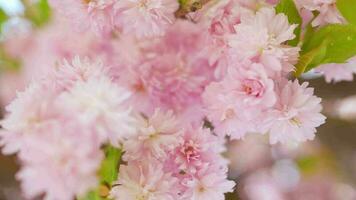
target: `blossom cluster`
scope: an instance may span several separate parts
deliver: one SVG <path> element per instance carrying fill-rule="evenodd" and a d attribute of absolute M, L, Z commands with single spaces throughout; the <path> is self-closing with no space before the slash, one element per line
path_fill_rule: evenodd
<path fill-rule="evenodd" d="M 299 55 L 300 47 L 287 44 L 296 37 L 293 31 L 302 24 L 291 24 L 285 14 L 277 13 L 273 1 L 253 0 L 210 1 L 199 11 L 186 13 L 183 20 L 175 17 L 180 4 L 174 0 L 92 0 L 86 1 L 64 0 L 50 0 L 60 17 L 65 15 L 81 32 L 73 35 L 71 42 L 62 41 L 51 49 L 56 49 L 49 58 L 57 59 L 36 77 L 23 92 L 19 92 L 16 98 L 6 109 L 6 117 L 1 123 L 0 143 L 5 154 L 17 153 L 21 166 L 18 176 L 26 198 L 34 198 L 44 194 L 45 199 L 71 200 L 75 197 L 81 197 L 98 186 L 97 172 L 104 157 L 102 147 L 108 144 L 123 151 L 118 180 L 110 186 L 110 198 L 130 200 L 203 200 L 207 199 L 222 200 L 225 193 L 234 191 L 235 183 L 227 179 L 228 161 L 223 155 L 226 139 L 241 139 L 247 134 L 268 134 L 270 143 L 294 144 L 314 139 L 317 128 L 326 121 L 322 113 L 321 100 L 307 83 L 291 79 Z M 344 23 L 331 1 L 307 1 L 297 0 L 300 12 L 316 10 L 326 16 L 314 19 L 313 26 L 321 26 L 326 23 Z M 87 36 L 93 30 L 95 34 Z"/>

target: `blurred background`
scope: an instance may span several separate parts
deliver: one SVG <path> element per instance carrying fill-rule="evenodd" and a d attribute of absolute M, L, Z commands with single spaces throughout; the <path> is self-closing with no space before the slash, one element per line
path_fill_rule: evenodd
<path fill-rule="evenodd" d="M 231 142 L 226 155 L 231 161 L 230 166 L 230 178 L 237 180 L 236 192 L 227 195 L 227 199 L 236 200 L 356 200 L 356 81 L 327 84 L 322 77 L 309 73 L 305 77 L 315 89 L 316 95 L 323 98 L 324 114 L 328 117 L 327 123 L 320 127 L 315 140 L 296 146 L 269 145 L 267 137 L 255 135 L 247 136 L 244 140 Z M 64 34 L 58 34 L 59 30 L 69 27 L 50 9 L 46 0 L 0 0 L 0 108 L 3 109 L 15 95 L 15 90 L 22 90 L 31 79 L 37 76 L 38 72 L 51 65 L 54 60 L 77 53 L 85 55 L 91 47 L 99 48 L 103 44 L 94 40 L 92 34 L 78 35 L 73 31 L 69 31 Z M 21 200 L 19 185 L 14 177 L 19 166 L 14 156 L 4 156 L 0 154 L 0 200 Z M 80 39 L 82 46 L 72 45 Z"/>

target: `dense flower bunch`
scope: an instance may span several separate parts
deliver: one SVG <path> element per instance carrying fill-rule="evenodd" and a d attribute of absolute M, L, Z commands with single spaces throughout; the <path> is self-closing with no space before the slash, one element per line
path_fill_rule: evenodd
<path fill-rule="evenodd" d="M 226 139 L 241 139 L 247 134 L 268 134 L 270 143 L 294 144 L 314 139 L 317 127 L 326 120 L 322 113 L 321 99 L 315 96 L 313 89 L 305 82 L 294 80 L 293 75 L 300 60 L 301 45 L 291 44 L 292 40 L 299 39 L 307 24 L 318 29 L 331 23 L 347 23 L 331 0 L 295 0 L 296 8 L 303 17 L 303 24 L 291 22 L 289 16 L 278 11 L 273 1 L 255 0 L 200 1 L 195 2 L 170 0 L 49 0 L 59 14 L 55 19 L 58 25 L 53 28 L 48 41 L 58 40 L 55 47 L 43 47 L 42 51 L 48 52 L 53 66 L 41 67 L 40 72 L 23 92 L 19 92 L 16 99 L 6 108 L 6 117 L 1 123 L 3 129 L 0 134 L 4 154 L 17 153 L 22 166 L 17 176 L 21 183 L 25 196 L 31 199 L 43 194 L 46 199 L 58 199 L 62 200 L 85 197 L 86 193 L 97 188 L 102 181 L 98 175 L 102 161 L 109 156 L 103 153 L 103 147 L 109 145 L 124 152 L 116 183 L 107 183 L 110 190 L 107 196 L 114 199 L 139 200 L 223 200 L 225 193 L 234 191 L 235 182 L 227 180 L 228 160 L 223 157 Z M 328 75 L 329 64 L 318 69 L 325 73 L 328 81 L 335 80 L 351 79 L 354 71 L 350 66 L 354 59 L 350 59 L 348 64 L 339 64 L 336 68 L 341 72 L 333 77 Z M 79 32 L 68 33 L 69 42 L 62 36 L 53 40 L 53 31 L 73 26 L 73 22 Z M 44 46 L 49 44 L 45 41 L 40 41 Z"/>

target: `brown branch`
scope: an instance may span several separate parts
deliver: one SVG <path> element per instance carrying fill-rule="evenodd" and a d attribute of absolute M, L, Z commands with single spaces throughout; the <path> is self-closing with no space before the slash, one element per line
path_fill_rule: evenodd
<path fill-rule="evenodd" d="M 198 0 L 194 1 L 190 1 L 185 5 L 180 4 L 180 8 L 175 12 L 175 16 L 178 18 L 186 18 L 186 15 L 191 12 L 195 12 L 200 9 L 211 0 Z"/>

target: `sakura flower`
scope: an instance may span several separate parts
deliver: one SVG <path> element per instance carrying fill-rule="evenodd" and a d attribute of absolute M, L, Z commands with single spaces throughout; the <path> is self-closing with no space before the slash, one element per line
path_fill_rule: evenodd
<path fill-rule="evenodd" d="M 277 3 L 275 2 L 279 0 L 237 0 L 239 3 L 241 5 L 253 11 L 257 11 L 262 8 L 268 7 L 272 7 L 273 4 L 275 4 Z"/>
<path fill-rule="evenodd" d="M 80 31 L 84 31 L 88 29 L 91 29 L 98 33 L 108 34 L 112 30 L 114 29 L 113 17 L 114 13 L 113 7 L 116 0 L 90 0 L 86 1 L 66 0 L 50 0 L 51 5 L 58 10 L 59 13 L 69 19 L 71 19 L 74 24 Z"/>
<path fill-rule="evenodd" d="M 123 0 L 121 1 L 117 1 L 115 5 L 115 13 L 116 11 L 115 21 L 125 34 L 134 33 L 138 38 L 147 37 L 158 36 L 163 35 L 167 26 L 173 23 L 175 19 L 174 12 L 178 9 L 179 3 L 175 0 Z"/>
<path fill-rule="evenodd" d="M 99 167 L 103 156 L 100 150 L 100 144 L 95 134 L 88 129 L 83 128 L 74 121 L 59 121 L 53 122 L 42 128 L 41 134 L 33 135 L 27 142 L 24 147 L 27 150 L 21 154 L 22 167 L 15 177 L 21 181 L 21 186 L 24 193 L 25 197 L 31 199 L 44 194 L 44 199 L 57 199 L 70 200 L 77 196 L 83 196 L 90 190 L 96 187 L 98 183 L 96 173 Z"/>
<path fill-rule="evenodd" d="M 316 128 L 325 122 L 325 116 L 321 115 L 322 106 L 320 105 L 321 99 L 313 95 L 313 88 L 308 88 L 308 83 L 299 84 L 297 80 L 293 81 L 289 81 L 285 84 L 281 83 L 278 94 L 279 98 L 274 108 L 267 114 L 265 116 L 270 124 L 270 127 L 268 132 L 270 136 L 270 143 L 274 144 L 278 142 L 285 143 L 296 143 L 313 139 L 315 136 Z"/>
<path fill-rule="evenodd" d="M 103 61 L 97 60 L 96 62 L 92 62 L 87 58 L 83 58 L 82 60 L 79 56 L 75 56 L 73 60 L 70 62 L 66 60 L 63 61 L 63 64 L 59 65 L 57 65 L 53 74 L 55 80 L 59 86 L 64 89 L 67 89 L 71 87 L 78 81 L 87 81 L 90 79 L 99 79 L 100 77 L 108 75 L 108 69 L 105 68 L 102 62 Z"/>
<path fill-rule="evenodd" d="M 344 23 L 345 21 L 341 14 L 339 12 L 336 6 L 336 0 L 295 0 L 296 5 L 303 11 L 304 10 L 305 10 L 311 13 L 314 11 L 318 11 L 319 13 L 312 22 L 312 26 L 318 26 L 327 24 L 332 23 Z"/>
<path fill-rule="evenodd" d="M 203 95 L 204 105 L 206 106 L 208 119 L 212 120 L 213 125 L 216 129 L 217 134 L 222 135 L 229 135 L 235 139 L 243 137 L 247 133 L 256 131 L 255 121 L 260 115 L 262 111 L 273 106 L 276 101 L 276 95 L 274 91 L 274 83 L 267 75 L 263 65 L 255 63 L 253 63 L 243 66 L 246 64 L 239 64 L 237 68 L 229 68 L 227 76 L 220 82 L 210 84 L 206 89 Z"/>
<path fill-rule="evenodd" d="M 326 64 L 322 65 L 317 68 L 316 67 L 316 71 L 321 73 L 325 76 L 326 82 L 331 83 L 329 82 L 351 81 L 353 80 L 353 76 L 356 71 L 356 57 L 354 57 L 346 61 L 348 62 L 343 64 L 339 64 L 333 63 L 335 64 Z"/>
<path fill-rule="evenodd" d="M 225 198 L 224 194 L 228 192 L 232 192 L 234 188 L 235 183 L 226 179 L 226 175 L 219 173 L 214 170 L 212 171 L 208 168 L 204 168 L 199 171 L 197 176 L 198 177 L 190 181 L 186 182 L 186 186 L 189 188 L 183 195 L 182 199 L 187 200 L 193 199 L 196 200 L 214 199 L 215 200 L 224 200 Z"/>
<path fill-rule="evenodd" d="M 137 135 L 128 139 L 124 144 L 123 149 L 127 152 L 123 155 L 123 159 L 128 161 L 153 158 L 158 159 L 165 159 L 168 153 L 174 149 L 178 145 L 179 139 L 179 135 L 181 131 L 177 120 L 174 115 L 172 111 L 163 112 L 158 109 L 156 109 L 153 115 L 150 118 L 140 117 L 140 122 L 138 126 L 138 131 Z"/>
<path fill-rule="evenodd" d="M 231 35 L 229 40 L 229 44 L 233 49 L 234 55 L 239 59 L 256 59 L 265 64 L 270 69 L 273 71 L 283 71 L 290 72 L 293 68 L 292 63 L 293 65 L 297 61 L 299 48 L 297 47 L 290 47 L 282 43 L 295 38 L 293 31 L 297 26 L 296 24 L 290 25 L 287 18 L 284 14 L 276 14 L 274 8 L 262 8 L 254 15 L 247 15 L 242 17 L 241 24 L 236 25 L 235 28 L 236 33 Z"/>
<path fill-rule="evenodd" d="M 100 136 L 101 142 L 110 141 L 112 145 L 116 146 L 131 134 L 133 134 L 135 130 L 135 120 L 131 114 L 131 109 L 127 107 L 126 101 L 127 101 L 131 94 L 126 89 L 114 84 L 108 77 L 103 77 L 96 79 L 90 79 L 85 82 L 83 81 L 77 81 L 71 89 L 61 94 L 57 100 L 57 105 L 67 113 L 71 115 L 75 114 L 83 124 L 89 124 L 96 123 L 95 129 Z"/>
<path fill-rule="evenodd" d="M 199 74 L 196 67 L 200 64 L 204 65 L 206 63 L 200 63 L 199 60 L 187 60 L 184 55 L 169 54 L 157 56 L 153 59 L 150 60 L 141 67 L 141 74 L 146 85 L 150 98 L 154 104 L 164 106 L 176 110 L 182 110 L 187 105 L 199 101 L 199 96 L 202 92 L 204 85 L 207 80 L 207 78 Z"/>
<path fill-rule="evenodd" d="M 274 178 L 270 173 L 269 171 L 265 170 L 261 170 L 247 177 L 245 181 L 243 189 L 246 194 L 247 197 L 252 200 L 258 200 L 262 199 L 269 200 L 283 200 L 287 199 L 285 196 L 283 189 L 278 184 Z"/>
<path fill-rule="evenodd" d="M 1 140 L 1 144 L 4 145 L 3 152 L 7 154 L 14 153 L 22 151 L 24 143 L 28 137 L 32 137 L 33 134 L 37 134 L 37 129 L 45 125 L 49 122 L 54 120 L 58 114 L 53 107 L 53 101 L 56 96 L 55 91 L 51 88 L 46 87 L 39 83 L 32 83 L 26 90 L 17 94 L 17 98 L 8 106 L 6 108 L 7 113 L 5 119 L 1 120 L 1 125 L 4 130 L 2 130 L 0 136 Z"/>
<path fill-rule="evenodd" d="M 137 200 L 137 199 L 148 200 L 173 200 L 177 199 L 175 187 L 177 180 L 168 173 L 163 172 L 161 165 L 152 165 L 144 166 L 137 163 L 128 164 L 130 165 L 120 165 L 120 172 L 118 180 L 110 192 L 110 197 L 114 199 Z"/>
<path fill-rule="evenodd" d="M 181 173 L 195 174 L 197 170 L 198 170 L 213 162 L 215 164 L 219 164 L 223 165 L 226 164 L 225 160 L 220 155 L 224 150 L 223 143 L 220 139 L 212 134 L 209 129 L 203 128 L 194 128 L 189 126 L 184 130 L 183 139 L 179 145 L 176 149 L 172 154 L 175 164 L 177 164 L 180 172 Z"/>

